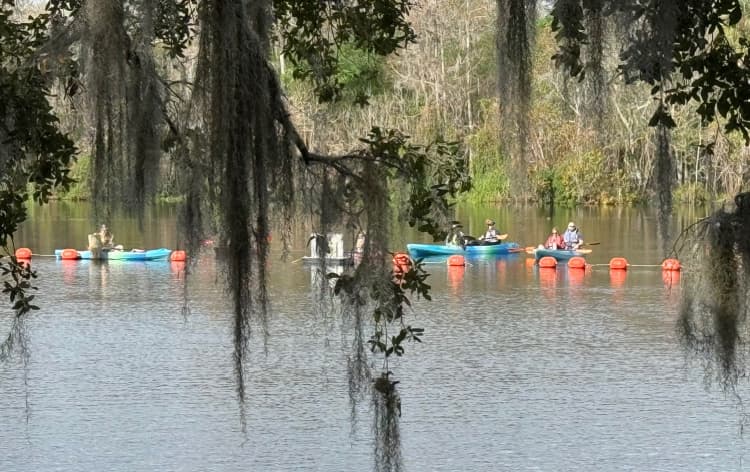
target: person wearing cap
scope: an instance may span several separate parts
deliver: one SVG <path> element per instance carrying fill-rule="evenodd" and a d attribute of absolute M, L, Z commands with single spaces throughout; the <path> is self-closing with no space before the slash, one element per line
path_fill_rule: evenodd
<path fill-rule="evenodd" d="M 559 233 L 556 227 L 553 227 L 550 235 L 547 239 L 544 245 L 544 248 L 553 250 L 565 248 L 565 244 L 563 236 L 559 234 Z"/>
<path fill-rule="evenodd" d="M 453 223 L 449 232 L 446 238 L 445 243 L 447 245 L 452 245 L 457 246 L 462 244 L 465 236 L 461 229 L 462 225 L 459 223 Z"/>
<path fill-rule="evenodd" d="M 567 229 L 563 235 L 563 240 L 565 245 L 565 249 L 571 250 L 575 250 L 579 248 L 584 243 L 582 234 L 578 229 L 574 222 L 569 222 Z"/>
<path fill-rule="evenodd" d="M 493 243 L 498 241 L 498 235 L 497 231 L 495 227 L 495 221 L 491 219 L 486 219 L 485 224 L 487 225 L 487 229 L 485 233 L 478 238 L 484 241 Z"/>

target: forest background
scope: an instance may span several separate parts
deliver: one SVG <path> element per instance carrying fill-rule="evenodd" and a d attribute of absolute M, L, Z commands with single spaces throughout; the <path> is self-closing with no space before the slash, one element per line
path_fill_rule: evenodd
<path fill-rule="evenodd" d="M 648 85 L 625 83 L 617 78 L 618 48 L 604 46 L 605 61 L 606 97 L 602 112 L 592 115 L 587 106 L 595 92 L 588 81 L 578 81 L 557 68 L 552 60 L 556 45 L 548 10 L 539 8 L 531 72 L 533 83 L 528 136 L 524 150 L 527 187 L 511 186 L 512 146 L 500 141 L 509 135 L 501 130 L 501 108 L 498 79 L 496 2 L 492 0 L 424 0 L 411 12 L 410 19 L 419 39 L 398 55 L 384 58 L 347 46 L 340 53 L 341 69 L 336 77 L 349 99 L 322 103 L 312 84 L 295 76 L 281 52 L 283 45 L 280 38 L 274 46 L 274 59 L 289 99 L 294 120 L 309 148 L 330 154 L 353 148 L 374 125 L 401 130 L 418 142 L 427 142 L 437 137 L 464 142 L 474 188 L 459 197 L 472 203 L 522 201 L 564 205 L 589 204 L 635 204 L 648 202 L 652 195 L 655 147 L 649 120 L 657 106 Z M 674 203 L 699 204 L 722 200 L 745 190 L 742 183 L 750 180 L 750 149 L 739 134 L 723 135 L 721 121 L 704 125 L 692 104 L 671 109 L 676 125 L 671 143 L 674 162 Z M 90 198 L 89 171 L 92 128 L 70 100 L 61 98 L 52 102 L 65 130 L 69 132 L 81 152 L 71 174 L 79 182 L 59 197 L 70 199 Z M 198 46 L 191 45 L 179 66 L 165 56 L 158 66 L 172 83 L 190 82 Z M 166 201 L 178 194 L 176 183 L 178 169 L 167 159 L 162 161 L 159 196 Z M 750 21 L 746 15 L 729 33 L 730 38 L 748 37 Z M 748 11 L 750 1 L 743 1 L 743 10 Z M 24 8 L 35 9 L 33 1 Z"/>

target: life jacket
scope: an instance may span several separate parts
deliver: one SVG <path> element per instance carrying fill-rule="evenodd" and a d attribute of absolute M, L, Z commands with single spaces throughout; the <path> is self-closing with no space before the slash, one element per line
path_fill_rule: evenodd
<path fill-rule="evenodd" d="M 577 229 L 573 231 L 568 230 L 564 233 L 563 238 L 566 248 L 570 249 L 573 245 L 578 243 L 580 239 L 578 230 Z"/>

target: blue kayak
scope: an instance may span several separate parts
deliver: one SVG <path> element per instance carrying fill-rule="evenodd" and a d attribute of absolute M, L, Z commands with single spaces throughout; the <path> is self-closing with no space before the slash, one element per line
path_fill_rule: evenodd
<path fill-rule="evenodd" d="M 592 251 L 589 249 L 570 250 L 556 249 L 558 250 L 539 248 L 535 248 L 537 249 L 533 249 L 533 253 L 537 261 L 543 257 L 547 256 L 554 257 L 558 261 L 567 261 L 571 258 L 575 256 L 579 256 L 583 257 L 588 254 Z"/>
<path fill-rule="evenodd" d="M 164 248 L 157 249 L 124 251 L 126 250 L 101 250 L 99 260 L 145 261 L 168 260 L 172 250 Z M 57 259 L 80 259 L 89 260 L 93 259 L 91 251 L 85 250 L 76 251 L 71 249 L 55 249 L 55 255 Z M 74 251 L 77 255 L 71 253 L 70 251 Z"/>
<path fill-rule="evenodd" d="M 457 254 L 468 256 L 477 255 L 502 255 L 524 251 L 517 243 L 511 242 L 509 243 L 503 243 L 480 245 L 470 245 L 462 246 L 438 244 L 425 244 L 415 243 L 407 244 L 407 249 L 411 257 L 415 259 L 436 256 L 452 255 Z"/>

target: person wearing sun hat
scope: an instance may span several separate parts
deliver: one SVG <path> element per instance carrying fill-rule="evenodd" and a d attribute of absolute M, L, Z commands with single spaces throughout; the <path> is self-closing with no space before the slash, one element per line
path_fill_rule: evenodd
<path fill-rule="evenodd" d="M 495 221 L 491 219 L 486 219 L 485 223 L 487 226 L 487 230 L 483 235 L 478 238 L 484 241 L 493 243 L 498 241 L 498 235 L 497 231 L 495 227 Z"/>
<path fill-rule="evenodd" d="M 567 229 L 563 235 L 563 240 L 565 244 L 565 249 L 571 250 L 575 250 L 579 248 L 584 243 L 582 234 L 577 227 L 574 222 L 570 222 L 567 227 Z"/>

